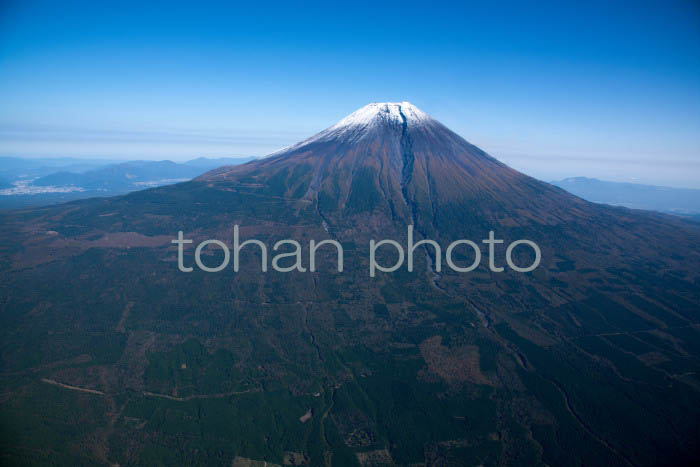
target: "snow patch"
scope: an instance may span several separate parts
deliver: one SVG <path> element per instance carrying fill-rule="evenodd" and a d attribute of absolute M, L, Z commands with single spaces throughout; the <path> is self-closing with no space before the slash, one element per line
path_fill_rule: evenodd
<path fill-rule="evenodd" d="M 429 116 L 409 102 L 393 103 L 387 102 L 385 103 L 372 103 L 354 112 L 343 119 L 331 128 L 341 128 L 347 126 L 366 126 L 371 125 L 379 121 L 384 121 L 402 124 L 405 117 L 408 124 L 423 124 L 430 120 Z"/>
<path fill-rule="evenodd" d="M 373 128 L 385 125 L 398 127 L 405 124 L 410 127 L 427 126 L 434 121 L 430 116 L 411 103 L 405 102 L 394 102 L 372 103 L 361 108 L 344 118 L 334 125 L 311 137 L 292 146 L 277 151 L 270 155 L 277 155 L 285 153 L 315 142 L 334 140 L 356 141 L 368 133 Z"/>

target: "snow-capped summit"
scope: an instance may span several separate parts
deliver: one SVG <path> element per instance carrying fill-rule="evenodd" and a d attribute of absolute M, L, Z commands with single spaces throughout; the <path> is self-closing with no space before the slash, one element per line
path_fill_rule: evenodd
<path fill-rule="evenodd" d="M 424 112 L 409 102 L 404 101 L 399 103 L 390 102 L 378 103 L 371 103 L 359 109 L 343 119 L 331 128 L 335 128 L 349 126 L 366 126 L 381 121 L 398 123 L 419 124 L 429 122 L 431 118 Z"/>
<path fill-rule="evenodd" d="M 430 225 L 438 219 L 445 221 L 452 211 L 440 211 L 440 207 L 454 203 L 459 206 L 479 206 L 485 216 L 499 222 L 505 206 L 517 210 L 532 207 L 542 214 L 538 222 L 554 222 L 545 206 L 566 205 L 566 211 L 579 202 L 566 197 L 560 190 L 527 177 L 498 161 L 410 103 L 385 102 L 366 105 L 325 130 L 303 141 L 257 161 L 243 165 L 219 168 L 198 177 L 197 181 L 222 184 L 223 189 L 261 190 L 259 195 L 304 200 L 303 210 L 317 202 L 318 212 L 332 220 L 361 211 L 368 213 L 380 212 L 414 225 Z"/>
<path fill-rule="evenodd" d="M 315 142 L 341 139 L 347 141 L 355 141 L 388 127 L 399 129 L 405 127 L 413 128 L 430 126 L 434 119 L 414 105 L 409 102 L 393 102 L 371 103 L 355 111 L 332 126 L 291 148 Z"/>
<path fill-rule="evenodd" d="M 435 198 L 438 183 L 442 199 L 462 196 L 467 192 L 479 189 L 490 190 L 497 186 L 505 186 L 521 175 L 491 157 L 409 102 L 384 102 L 367 104 L 316 135 L 261 159 L 259 164 L 250 164 L 240 167 L 224 167 L 200 176 L 202 180 L 233 180 L 247 173 L 251 180 L 278 172 L 282 178 L 293 177 L 299 184 L 303 178 L 306 184 L 299 189 L 307 200 L 326 190 L 349 189 L 350 185 L 366 174 L 377 177 L 376 188 L 385 195 L 398 198 L 393 203 L 411 205 L 402 199 L 401 190 L 418 190 L 425 199 Z M 300 172 L 307 174 L 310 178 L 299 177 Z"/>

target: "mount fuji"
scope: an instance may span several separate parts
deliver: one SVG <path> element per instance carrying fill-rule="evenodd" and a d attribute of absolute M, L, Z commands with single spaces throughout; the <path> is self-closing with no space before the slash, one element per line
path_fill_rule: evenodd
<path fill-rule="evenodd" d="M 250 465 L 254 462 L 321 465 L 645 465 L 689 462 L 699 456 L 697 421 L 700 417 L 700 284 L 699 225 L 666 215 L 593 204 L 514 170 L 473 145 L 410 103 L 371 103 L 309 139 L 248 164 L 218 168 L 188 182 L 107 198 L 0 214 L 0 353 L 2 453 L 16 463 L 61 459 L 68 463 L 147 464 L 156 457 L 171 465 L 207 464 Z M 431 238 L 445 245 L 459 238 L 485 239 L 491 230 L 506 242 L 529 238 L 542 249 L 541 265 L 530 273 L 494 272 L 484 264 L 468 274 L 436 270 L 432 249 L 426 248 L 413 269 L 367 277 L 367 250 L 370 239 L 391 238 L 405 243 L 407 225 L 414 225 L 416 239 Z M 181 230 L 195 242 L 215 238 L 231 244 L 235 224 L 243 236 L 273 244 L 282 238 L 340 241 L 347 254 L 344 272 L 334 273 L 334 255 L 320 255 L 316 273 L 262 273 L 258 249 L 245 249 L 239 271 L 180 273 L 173 240 Z M 220 261 L 220 249 L 203 252 L 204 262 Z M 464 252 L 454 254 L 458 263 L 469 265 L 474 256 Z M 529 265 L 528 251 L 517 251 L 514 262 Z M 382 251 L 383 265 L 392 262 L 391 251 Z M 191 265 L 194 247 L 184 251 Z"/>

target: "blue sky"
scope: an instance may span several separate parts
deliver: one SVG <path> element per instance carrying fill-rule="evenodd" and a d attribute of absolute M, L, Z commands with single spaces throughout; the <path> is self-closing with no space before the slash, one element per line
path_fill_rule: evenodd
<path fill-rule="evenodd" d="M 493 6 L 419 2 L 375 3 L 266 3 L 150 2 L 146 7 L 137 3 L 5 1 L 0 8 L 0 155 L 166 159 L 181 160 L 202 156 L 263 155 L 315 133 L 371 101 L 411 101 L 472 142 L 521 171 L 545 179 L 580 175 L 700 188 L 700 5 L 696 2 L 509 3 L 500 1 Z"/>

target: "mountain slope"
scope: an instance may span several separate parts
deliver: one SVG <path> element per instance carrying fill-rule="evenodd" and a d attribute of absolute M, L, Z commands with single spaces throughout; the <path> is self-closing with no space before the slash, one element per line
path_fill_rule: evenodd
<path fill-rule="evenodd" d="M 388 210 L 400 220 L 425 224 L 427 229 L 440 214 L 438 208 L 445 205 L 475 202 L 490 205 L 516 204 L 522 208 L 535 210 L 537 203 L 549 203 L 551 199 L 561 200 L 568 199 L 562 192 L 511 169 L 469 143 L 409 103 L 369 104 L 332 127 L 296 145 L 281 151 L 258 163 L 234 168 L 221 168 L 199 177 L 203 181 L 226 181 L 257 186 L 273 185 L 279 190 L 281 180 L 287 196 L 318 201 L 327 214 L 352 212 L 356 207 L 352 204 L 361 200 L 382 211 Z M 568 197 L 569 204 L 579 204 L 574 198 Z M 537 214 L 550 216 L 541 209 Z"/>
<path fill-rule="evenodd" d="M 672 217 L 592 204 L 508 168 L 408 103 L 371 104 L 314 137 L 259 161 L 214 170 L 193 181 L 102 200 L 90 200 L 0 216 L 1 376 L 4 396 L 0 410 L 5 458 L 16 463 L 52 458 L 110 463 L 230 464 L 235 457 L 278 463 L 295 459 L 321 465 L 425 464 L 429 465 L 576 464 L 656 464 L 686 461 L 698 455 L 696 420 L 700 417 L 698 325 L 700 257 L 696 251 L 700 227 Z M 256 248 L 243 249 L 240 271 L 180 273 L 173 240 L 181 230 L 196 243 L 185 248 L 184 263 L 193 265 L 194 244 L 209 238 L 233 244 L 234 225 L 239 224 L 242 240 L 256 238 L 270 246 L 288 237 L 300 241 L 307 259 L 308 240 L 336 239 L 345 247 L 345 271 L 337 273 L 332 249 L 318 251 L 317 272 L 262 273 Z M 427 247 L 415 251 L 416 269 L 368 276 L 369 239 L 391 238 L 405 245 L 408 224 L 415 225 L 417 239 L 432 238 L 444 246 L 460 238 L 480 243 L 483 260 L 473 272 L 437 271 L 435 250 Z M 504 245 L 521 238 L 535 241 L 543 251 L 541 265 L 532 273 L 493 272 L 488 264 L 488 248 L 481 242 L 491 230 L 506 243 L 496 248 L 495 264 L 504 265 Z M 455 262 L 465 266 L 473 261 L 473 252 L 456 249 Z M 524 266 L 533 260 L 527 250 L 516 250 L 513 261 Z M 207 264 L 219 264 L 221 253 L 214 249 L 202 259 Z M 377 253 L 385 266 L 395 258 L 389 247 Z"/>

